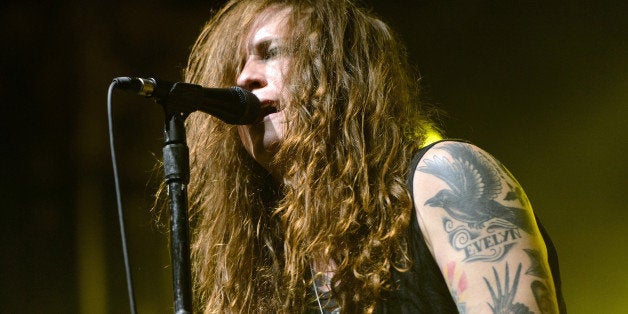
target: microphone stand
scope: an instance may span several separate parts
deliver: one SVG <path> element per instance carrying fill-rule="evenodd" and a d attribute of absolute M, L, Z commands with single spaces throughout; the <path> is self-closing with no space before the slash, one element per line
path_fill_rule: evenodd
<path fill-rule="evenodd" d="M 190 178 L 189 159 L 189 151 L 186 141 L 186 136 L 184 122 L 188 114 L 168 112 L 167 103 L 162 103 L 166 113 L 165 136 L 165 143 L 163 149 L 163 161 L 165 181 L 169 197 L 171 258 L 173 276 L 174 314 L 185 314 L 192 313 L 192 302 L 189 235 L 188 226 L 187 187 Z"/>
<path fill-rule="evenodd" d="M 139 90 L 140 94 L 148 95 L 155 98 L 165 111 L 165 143 L 163 149 L 163 162 L 165 181 L 169 197 L 171 259 L 173 276 L 174 310 L 175 314 L 192 314 L 192 298 L 190 260 L 190 250 L 188 220 L 187 187 L 190 178 L 189 151 L 186 141 L 186 135 L 184 122 L 190 112 L 198 110 L 215 115 L 227 122 L 241 124 L 257 117 L 259 110 L 259 100 L 252 94 L 240 88 L 222 89 L 209 89 L 196 85 L 179 82 L 172 84 L 163 81 L 149 80 L 122 78 L 123 82 Z M 235 100 L 239 104 L 240 111 L 233 112 L 232 104 Z"/>
<path fill-rule="evenodd" d="M 113 85 L 125 90 L 130 90 L 147 97 L 154 97 L 164 110 L 165 114 L 165 143 L 163 149 L 163 157 L 164 177 L 169 197 L 171 258 L 173 278 L 174 306 L 175 314 L 187 314 L 192 313 L 192 300 L 189 233 L 188 222 L 187 186 L 190 178 L 189 151 L 186 141 L 186 135 L 184 122 L 190 112 L 198 110 L 214 115 L 228 123 L 235 124 L 247 124 L 257 118 L 260 108 L 259 101 L 255 95 L 238 87 L 232 87 L 228 89 L 208 89 L 197 85 L 179 82 L 173 84 L 168 82 L 151 78 L 147 79 L 127 77 L 118 77 L 113 80 Z"/>

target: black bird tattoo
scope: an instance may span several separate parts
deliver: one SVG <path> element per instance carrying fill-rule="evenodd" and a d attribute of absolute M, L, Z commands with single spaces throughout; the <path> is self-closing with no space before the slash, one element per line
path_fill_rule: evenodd
<path fill-rule="evenodd" d="M 425 160 L 425 166 L 418 167 L 418 171 L 434 175 L 445 182 L 450 188 L 440 190 L 436 195 L 426 201 L 425 205 L 442 208 L 455 219 L 468 224 L 470 228 L 479 229 L 484 227 L 484 223 L 493 218 L 499 218 L 507 221 L 530 234 L 533 227 L 524 209 L 515 207 L 504 206 L 495 200 L 502 191 L 502 186 L 497 166 L 484 155 L 472 150 L 468 144 L 458 143 L 448 143 L 440 148 L 448 152 L 452 157 L 452 162 L 445 157 L 435 156 L 430 159 Z"/>

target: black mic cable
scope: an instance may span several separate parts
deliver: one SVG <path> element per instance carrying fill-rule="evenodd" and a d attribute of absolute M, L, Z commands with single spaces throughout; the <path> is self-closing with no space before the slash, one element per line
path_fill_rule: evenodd
<path fill-rule="evenodd" d="M 126 277 L 126 281 L 129 300 L 130 312 L 133 314 L 137 313 L 135 302 L 133 286 L 132 275 L 128 253 L 123 211 L 121 199 L 121 195 L 115 150 L 113 128 L 112 102 L 111 99 L 113 90 L 117 84 L 115 81 L 110 84 L 108 91 L 107 106 L 109 131 L 110 149 L 112 161 L 114 178 L 115 189 L 120 230 L 122 246 Z"/>

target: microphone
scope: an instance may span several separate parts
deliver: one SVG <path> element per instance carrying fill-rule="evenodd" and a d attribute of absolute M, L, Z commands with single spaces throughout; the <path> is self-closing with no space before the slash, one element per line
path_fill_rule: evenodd
<path fill-rule="evenodd" d="M 206 88 L 198 85 L 180 82 L 173 83 L 159 79 L 153 78 L 119 77 L 113 80 L 114 86 L 125 91 L 135 92 L 139 95 L 156 99 L 158 103 L 162 104 L 167 113 L 179 112 L 187 114 L 196 111 L 201 111 L 216 117 L 229 124 L 241 125 L 254 123 L 258 118 L 260 110 L 260 103 L 258 98 L 251 92 L 236 86 L 228 88 Z"/>

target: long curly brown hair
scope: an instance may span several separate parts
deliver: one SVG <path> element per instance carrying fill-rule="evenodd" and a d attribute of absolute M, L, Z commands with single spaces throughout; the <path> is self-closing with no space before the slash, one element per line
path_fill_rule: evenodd
<path fill-rule="evenodd" d="M 377 301 L 386 298 L 386 293 L 395 287 L 391 279 L 392 268 L 403 270 L 409 267 L 405 234 L 411 218 L 412 202 L 405 183 L 409 161 L 431 126 L 419 107 L 418 90 L 414 79 L 409 76 L 405 51 L 385 24 L 348 0 L 244 0 L 229 2 L 206 24 L 193 47 L 185 74 L 186 81 L 212 87 L 233 86 L 244 64 L 246 39 L 259 14 L 290 7 L 285 36 L 285 44 L 291 60 L 284 81 L 287 86 L 281 103 L 286 113 L 287 131 L 273 162 L 285 173 L 283 182 L 277 182 L 249 156 L 240 141 L 236 127 L 204 114 L 192 114 L 187 120 L 191 168 L 191 181 L 189 187 L 193 274 L 197 309 L 207 312 L 300 312 L 311 304 L 307 291 L 312 288 L 311 266 L 332 261 L 335 265 L 331 294 L 346 312 L 372 311 Z"/>

